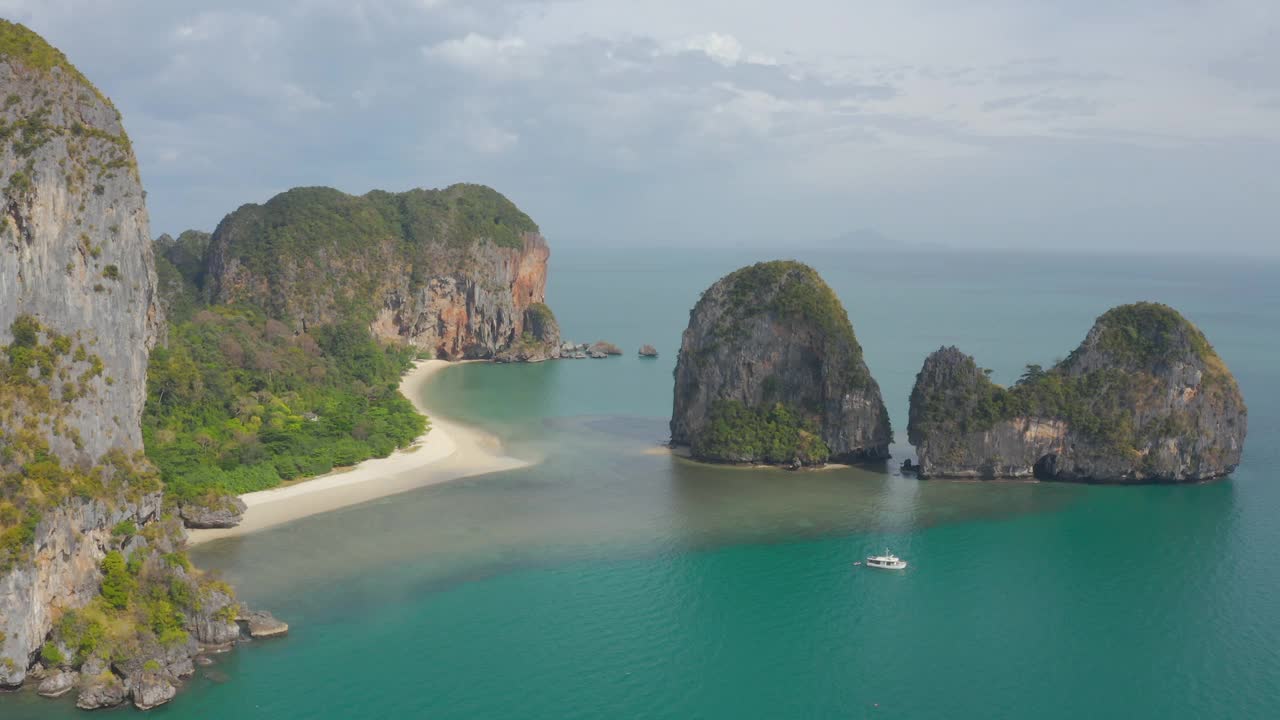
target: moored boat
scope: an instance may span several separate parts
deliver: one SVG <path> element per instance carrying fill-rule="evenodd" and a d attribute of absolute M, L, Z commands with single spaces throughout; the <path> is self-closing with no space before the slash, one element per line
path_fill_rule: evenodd
<path fill-rule="evenodd" d="M 871 568 L 886 569 L 904 569 L 908 566 L 906 561 L 891 553 L 886 549 L 885 554 L 878 556 L 869 556 L 866 560 L 866 566 Z"/>

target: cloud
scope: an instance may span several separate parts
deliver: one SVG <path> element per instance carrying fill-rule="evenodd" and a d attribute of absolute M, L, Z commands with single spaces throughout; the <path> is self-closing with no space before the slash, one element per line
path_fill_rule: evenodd
<path fill-rule="evenodd" d="M 552 236 L 585 237 L 601 226 L 621 227 L 612 243 L 662 236 L 719 242 L 748 233 L 802 238 L 840 235 L 850 219 L 905 239 L 1043 245 L 1061 241 L 1089 207 L 1089 240 L 1101 246 L 1192 245 L 1216 215 L 1233 218 L 1221 244 L 1248 249 L 1272 242 L 1280 222 L 1275 167 L 1280 161 L 1280 53 L 1273 3 L 1262 0 L 1051 4 L 993 0 L 978 7 L 932 0 L 889 3 L 866 0 L 467 0 L 251 0 L 143 2 L 139 0 L 0 0 L 0 14 L 30 24 L 62 49 L 120 107 L 137 150 L 157 231 L 212 226 L 229 210 L 294 185 L 325 184 L 360 193 L 374 187 L 442 186 L 463 179 L 490 183 L 518 201 Z"/>
<path fill-rule="evenodd" d="M 732 67 L 740 63 L 747 63 L 759 65 L 778 65 L 778 60 L 763 54 L 746 53 L 738 40 L 732 35 L 713 32 L 683 39 L 665 46 L 662 51 L 670 54 L 684 52 L 700 52 L 715 62 L 726 67 Z"/>
<path fill-rule="evenodd" d="M 513 36 L 495 38 L 471 32 L 460 38 L 451 39 L 423 48 L 423 54 L 429 58 L 437 59 L 462 69 L 494 77 L 532 76 L 537 74 L 536 54 L 522 38 Z"/>

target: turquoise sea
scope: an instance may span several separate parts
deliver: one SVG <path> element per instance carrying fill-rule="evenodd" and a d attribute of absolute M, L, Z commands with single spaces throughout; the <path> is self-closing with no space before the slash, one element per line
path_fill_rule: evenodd
<path fill-rule="evenodd" d="M 1280 718 L 1280 264 L 1265 261 L 1012 254 L 557 250 L 553 254 L 549 298 L 569 339 L 615 341 L 629 352 L 622 358 L 522 366 L 469 365 L 447 369 L 426 391 L 441 414 L 490 429 L 535 466 L 415 491 L 198 549 L 198 564 L 220 570 L 250 600 L 292 623 L 289 638 L 245 646 L 206 669 L 157 718 L 431 718 L 435 719 L 694 718 Z M 1130 487 L 924 481 L 900 477 L 893 468 L 911 453 L 905 437 L 908 393 L 924 356 L 942 344 L 957 344 L 1009 383 L 1027 362 L 1049 364 L 1075 347 L 1098 314 L 1115 304 L 1144 299 L 1171 303 L 1202 327 L 1237 376 L 1251 411 L 1245 461 L 1231 479 L 1203 485 Z M 844 301 L 899 432 L 891 466 L 798 473 L 699 466 L 655 450 L 666 437 L 675 350 L 696 295 L 716 278 L 750 261 L 795 256 L 816 266 Z M 3 718 L 71 717 L 74 707 L 21 694 L 0 700 Z M 913 563 L 906 573 L 878 573 L 851 568 L 851 562 L 887 545 Z M 643 342 L 660 348 L 657 361 L 633 356 Z"/>

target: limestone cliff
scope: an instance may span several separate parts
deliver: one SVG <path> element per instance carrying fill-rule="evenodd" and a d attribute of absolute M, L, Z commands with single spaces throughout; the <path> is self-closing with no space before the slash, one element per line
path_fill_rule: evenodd
<path fill-rule="evenodd" d="M 147 216 L 133 152 L 113 106 L 56 50 L 23 26 L 0 21 L 0 187 L 0 497 L 0 687 L 13 687 L 36 677 L 41 694 L 53 696 L 78 689 L 77 707 L 102 708 L 129 700 L 144 710 L 172 699 L 180 680 L 194 673 L 192 658 L 202 645 L 240 634 L 234 620 L 243 612 L 225 585 L 191 567 L 183 551 L 184 532 L 178 520 L 164 515 L 159 475 L 143 455 L 141 426 L 149 354 L 162 329 Z"/>
<path fill-rule="evenodd" d="M 132 150 L 115 107 L 54 50 L 20 26 L 5 24 L 8 52 L 0 58 L 0 93 L 4 98 L 0 121 L 0 182 L 4 185 L 0 222 L 0 345 L 11 338 L 10 327 L 19 316 L 29 315 L 63 335 L 84 337 L 105 369 L 92 383 L 91 391 L 67 400 L 67 424 L 79 434 L 79 444 L 64 435 L 49 435 L 50 448 L 62 458 L 92 461 L 113 447 L 134 451 L 142 447 L 139 421 L 143 408 L 148 350 L 154 345 L 164 325 L 155 299 L 156 284 L 146 208 Z"/>
<path fill-rule="evenodd" d="M 4 479 L 0 508 L 0 686 L 20 683 L 58 608 L 78 605 L 94 593 L 100 579 L 97 568 L 111 525 L 126 517 L 143 523 L 158 514 L 157 485 L 128 458 L 142 450 L 140 419 L 143 408 L 148 353 L 161 329 L 146 208 L 132 150 L 115 107 L 56 50 L 22 26 L 0 21 L 0 247 L 0 477 Z"/>
<path fill-rule="evenodd" d="M 207 267 L 208 289 L 214 303 L 253 303 L 300 329 L 353 317 L 368 321 L 375 336 L 411 343 L 445 359 L 490 358 L 526 338 L 529 307 L 544 303 L 549 248 L 531 219 L 499 193 L 479 185 L 455 185 L 443 190 L 413 190 L 398 194 L 376 191 L 357 197 L 327 188 L 298 188 L 278 195 L 262 205 L 246 205 L 224 218 L 212 236 Z"/>
<path fill-rule="evenodd" d="M 1050 480 L 1102 482 L 1166 482 L 1206 480 L 1230 473 L 1239 462 L 1247 429 L 1247 410 L 1234 378 L 1199 329 L 1167 305 L 1141 303 L 1114 308 L 1099 318 L 1079 348 L 1049 371 L 1031 365 L 1020 382 L 1007 390 L 992 383 L 972 359 L 953 347 L 941 349 L 926 359 L 911 396 L 909 435 L 918 452 L 921 477 L 1039 478 Z"/>
<path fill-rule="evenodd" d="M 868 370 L 847 315 L 837 297 L 812 268 L 796 262 L 777 261 L 745 267 L 712 284 L 693 308 L 677 359 L 671 443 L 690 446 L 693 456 L 710 461 L 811 465 L 831 461 L 886 459 L 893 434 L 878 385 Z"/>

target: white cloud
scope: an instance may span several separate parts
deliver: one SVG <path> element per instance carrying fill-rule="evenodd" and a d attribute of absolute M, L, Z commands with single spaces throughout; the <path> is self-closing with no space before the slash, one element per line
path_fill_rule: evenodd
<path fill-rule="evenodd" d="M 536 54 L 521 37 L 514 36 L 492 37 L 471 32 L 463 37 L 451 39 L 423 48 L 423 54 L 429 58 L 438 59 L 457 67 L 483 74 L 497 77 L 512 76 L 524 76 L 536 74 Z"/>
<path fill-rule="evenodd" d="M 758 53 L 747 53 L 740 42 L 732 35 L 712 32 L 684 38 L 664 45 L 660 52 L 664 54 L 676 54 L 686 52 L 701 53 L 713 61 L 725 67 L 732 67 L 741 63 L 770 66 L 777 65 L 778 61 L 770 56 Z"/>

